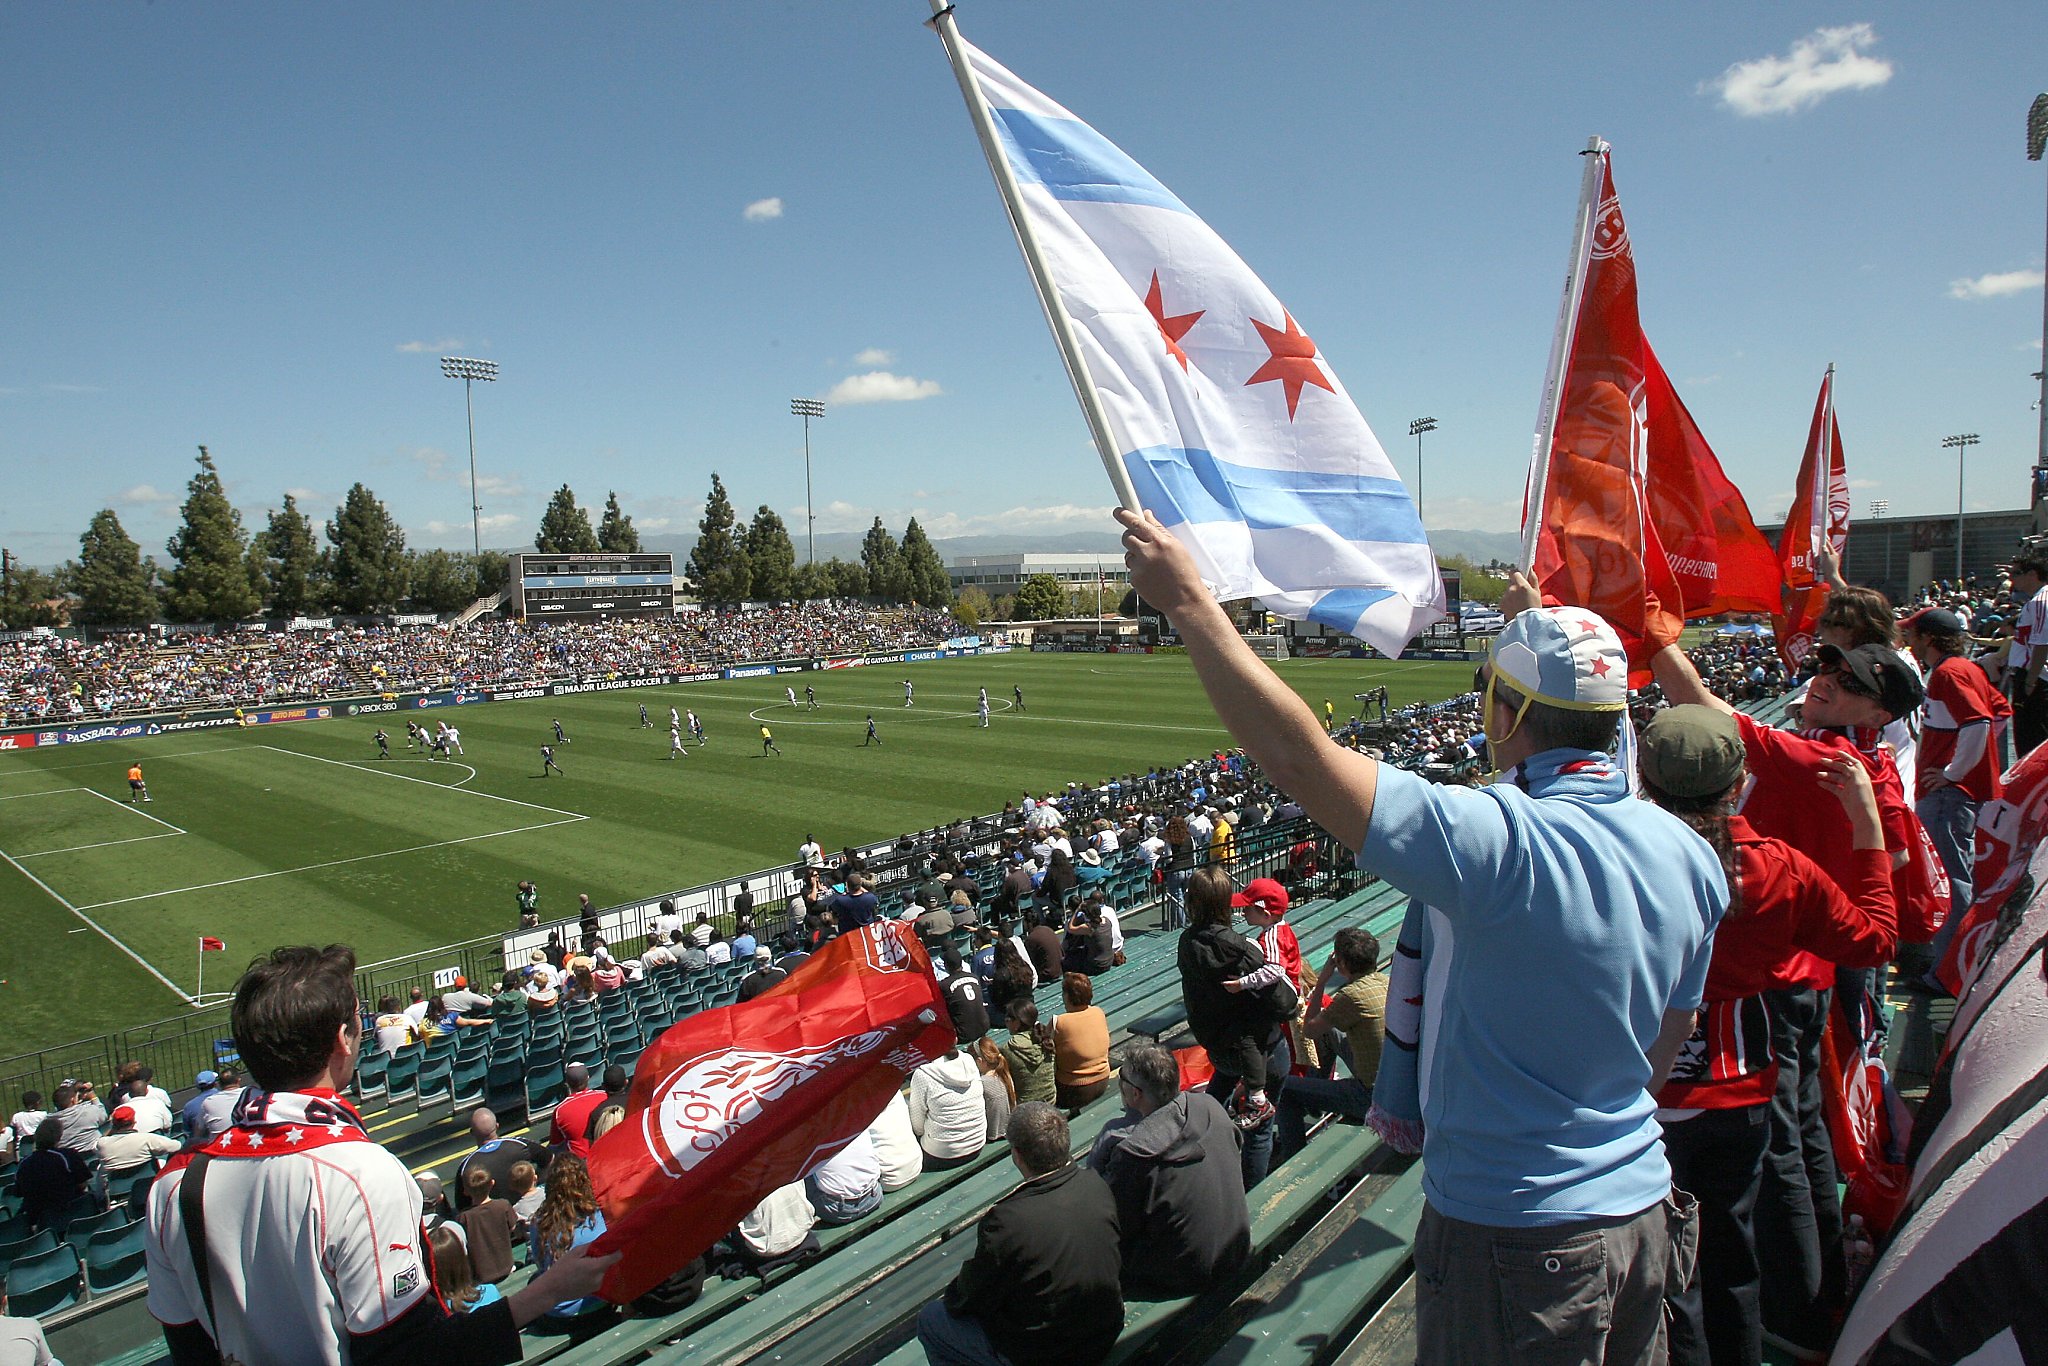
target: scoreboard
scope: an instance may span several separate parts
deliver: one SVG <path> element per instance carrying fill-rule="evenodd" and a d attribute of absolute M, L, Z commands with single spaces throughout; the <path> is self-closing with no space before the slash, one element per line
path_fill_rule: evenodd
<path fill-rule="evenodd" d="M 516 613 L 527 618 L 666 615 L 673 611 L 674 579 L 673 555 L 666 553 L 623 553 L 603 552 L 566 554 L 527 552 L 512 556 L 511 575 L 512 604 Z"/>

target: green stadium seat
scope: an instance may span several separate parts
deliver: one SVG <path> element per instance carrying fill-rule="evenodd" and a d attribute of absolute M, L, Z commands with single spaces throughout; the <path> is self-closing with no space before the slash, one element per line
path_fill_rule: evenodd
<path fill-rule="evenodd" d="M 133 1172 L 108 1179 L 108 1203 L 135 1212 L 139 1207 L 146 1208 L 147 1191 L 157 1175 L 155 1166 L 146 1166 Z"/>
<path fill-rule="evenodd" d="M 46 1228 L 0 1244 L 0 1275 L 4 1275 L 15 1261 L 55 1250 L 59 1245 L 59 1238 L 55 1231 Z"/>
<path fill-rule="evenodd" d="M 424 1049 L 419 1045 L 410 1045 L 391 1055 L 385 1074 L 387 1104 L 394 1106 L 403 1101 L 412 1101 L 416 1095 L 418 1073 L 424 1057 Z"/>
<path fill-rule="evenodd" d="M 53 1249 L 16 1259 L 7 1269 L 10 1310 L 15 1316 L 36 1318 L 55 1313 L 79 1303 L 82 1287 L 81 1274 L 82 1266 L 78 1253 L 67 1243 Z"/>
<path fill-rule="evenodd" d="M 145 1256 L 146 1220 L 137 1219 L 95 1234 L 87 1243 L 82 1254 L 86 1285 L 94 1295 L 100 1294 L 146 1279 Z"/>
<path fill-rule="evenodd" d="M 388 1065 L 388 1056 L 379 1049 L 372 1048 L 367 1053 L 359 1053 L 354 1078 L 354 1087 L 359 1102 L 366 1106 L 373 1101 L 382 1102 L 386 1094 L 386 1076 Z"/>
<path fill-rule="evenodd" d="M 472 1058 L 458 1057 L 453 1065 L 451 1075 L 451 1109 L 458 1112 L 474 1108 L 485 1103 L 486 1087 L 490 1065 L 488 1058 L 480 1055 Z"/>
<path fill-rule="evenodd" d="M 27 1239 L 37 1231 L 24 1216 L 16 1213 L 0 1219 L 0 1247 Z"/>
<path fill-rule="evenodd" d="M 615 1064 L 631 1069 L 634 1065 L 643 1046 L 639 1037 L 622 1036 L 606 1047 L 603 1060 L 608 1064 Z"/>
<path fill-rule="evenodd" d="M 524 1108 L 526 1101 L 524 1086 L 527 1064 L 523 1059 L 514 1058 L 502 1062 L 492 1061 L 486 1075 L 483 1103 L 501 1114 L 515 1113 Z"/>
<path fill-rule="evenodd" d="M 92 1236 L 107 1229 L 121 1226 L 131 1220 L 125 1206 L 101 1210 L 96 1214 L 72 1220 L 64 1232 L 65 1241 L 81 1252 Z"/>
<path fill-rule="evenodd" d="M 454 1061 L 452 1054 L 423 1061 L 416 1078 L 415 1102 L 416 1111 L 424 1112 L 431 1107 L 453 1106 L 453 1087 L 452 1082 Z"/>
<path fill-rule="evenodd" d="M 549 1067 L 529 1067 L 523 1077 L 524 1099 L 530 1122 L 534 1122 L 547 1113 L 565 1096 L 566 1090 L 562 1065 L 558 1061 Z"/>

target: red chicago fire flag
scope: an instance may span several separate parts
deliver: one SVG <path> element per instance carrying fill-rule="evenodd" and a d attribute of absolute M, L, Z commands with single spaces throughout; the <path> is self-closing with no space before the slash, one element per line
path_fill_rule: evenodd
<path fill-rule="evenodd" d="M 1540 519 L 1531 570 L 1547 599 L 1596 611 L 1616 629 L 1627 650 L 1633 676 L 1645 672 L 1649 656 L 1679 637 L 1685 604 L 1650 513 L 1646 483 L 1650 421 L 1647 349 L 1640 327 L 1632 252 L 1614 188 L 1608 148 L 1602 142 L 1597 149 L 1597 192 L 1582 220 L 1579 256 L 1582 284 L 1576 316 L 1567 318 L 1559 340 L 1569 340 L 1561 373 L 1554 377 L 1557 406 L 1554 422 L 1546 412 L 1547 451 L 1540 431 L 1536 469 L 1544 473 L 1540 486 L 1532 477 L 1527 515 Z"/>
<path fill-rule="evenodd" d="M 1643 346 L 1648 419 L 1647 491 L 1650 519 L 1663 546 L 1683 599 L 1685 617 L 1693 619 L 1733 612 L 1775 613 L 1780 603 L 1780 577 L 1776 553 L 1758 529 L 1740 492 L 1731 482 L 1646 340 Z"/>
<path fill-rule="evenodd" d="M 1813 631 L 1829 594 L 1828 584 L 1819 578 L 1815 555 L 1823 545 L 1830 547 L 1838 561 L 1844 553 L 1850 515 L 1850 497 L 1832 390 L 1833 366 L 1825 374 L 1814 413 L 1791 507 L 1779 536 L 1777 554 L 1783 587 L 1781 604 L 1773 613 L 1777 647 L 1787 666 L 1796 670 L 1814 644 Z"/>
<path fill-rule="evenodd" d="M 625 1119 L 592 1146 L 588 1169 L 608 1226 L 592 1253 L 624 1252 L 603 1285 L 603 1297 L 622 1304 L 657 1286 L 727 1233 L 766 1195 L 812 1171 L 870 1124 L 913 1069 L 952 1048 L 955 1038 L 943 997 L 912 926 L 884 921 L 834 940 L 767 992 L 747 1002 L 694 1015 L 675 1024 L 640 1055 Z"/>

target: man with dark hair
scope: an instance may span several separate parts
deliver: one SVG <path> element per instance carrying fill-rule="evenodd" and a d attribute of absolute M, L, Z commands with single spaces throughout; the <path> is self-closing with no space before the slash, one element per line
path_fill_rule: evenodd
<path fill-rule="evenodd" d="M 1014 1109 L 1006 1130 L 1012 1159 L 1024 1181 L 992 1206 L 977 1225 L 977 1248 L 941 1298 L 927 1304 L 917 1318 L 918 1339 L 933 1366 L 1062 1366 L 1103 1360 L 1115 1343 L 1123 1323 L 1116 1199 L 1098 1174 L 1072 1160 L 1069 1124 L 1054 1105 L 1029 1101 Z"/>
<path fill-rule="evenodd" d="M 606 1091 L 591 1086 L 588 1068 L 583 1063 L 570 1063 L 564 1069 L 564 1079 L 569 1093 L 553 1110 L 550 1132 L 550 1146 L 579 1158 L 588 1158 L 590 1142 L 586 1133 L 589 1120 L 606 1098 Z"/>
<path fill-rule="evenodd" d="M 1138 1298 L 1172 1298 L 1235 1273 L 1250 1255 L 1249 1215 L 1242 1175 L 1239 1130 L 1222 1105 L 1205 1091 L 1180 1091 L 1178 1060 L 1157 1042 L 1137 1041 L 1129 1046 L 1118 1074 L 1126 1116 L 1105 1130 L 1091 1151 L 1087 1165 L 1103 1176 L 1115 1197 L 1121 1238 L 1121 1278 L 1124 1292 Z"/>
<path fill-rule="evenodd" d="M 1415 1240 L 1418 1361 L 1511 1360 L 1520 1341 L 1541 1339 L 1559 1358 L 1636 1362 L 1658 1356 L 1674 1242 L 1689 1242 L 1697 1206 L 1675 1197 L 1652 1094 L 1692 1031 L 1728 886 L 1713 850 L 1674 817 L 1636 799 L 1608 751 L 1626 711 L 1628 660 L 1614 627 L 1584 608 L 1544 608 L 1534 582 L 1516 573 L 1501 608 L 1508 622 L 1489 649 L 1479 679 L 1485 733 L 1501 779 L 1483 790 L 1437 785 L 1342 745 L 1325 733 L 1309 705 L 1252 652 L 1208 588 L 1190 551 L 1152 514 L 1118 509 L 1134 589 L 1174 622 L 1211 704 L 1273 785 L 1291 795 L 1366 868 L 1411 897 L 1400 944 L 1415 981 L 1398 992 L 1404 1048 L 1387 1050 L 1375 1086 L 1376 1130 L 1422 1152 L 1426 1201 Z M 1560 990 L 1575 1003 L 1572 1012 L 1545 1011 Z"/>
<path fill-rule="evenodd" d="M 1335 933 L 1332 955 L 1306 994 L 1305 1032 L 1331 1029 L 1343 1035 L 1352 1075 L 1348 1078 L 1313 1076 L 1289 1077 L 1280 1095 L 1274 1159 L 1281 1162 L 1305 1146 L 1308 1117 L 1317 1113 L 1335 1113 L 1363 1121 L 1369 1113 L 1385 1034 L 1387 977 L 1378 971 L 1380 948 L 1377 938 L 1363 928 L 1344 928 Z M 1332 991 L 1332 983 L 1341 976 L 1345 982 Z"/>
<path fill-rule="evenodd" d="M 256 1084 L 237 1105 L 233 1127 L 195 1155 L 181 1155 L 150 1188 L 147 1243 L 148 1309 L 162 1324 L 173 1364 L 406 1361 L 516 1362 L 523 1352 L 518 1330 L 561 1301 L 593 1295 L 617 1256 L 593 1257 L 576 1248 L 505 1300 L 454 1316 L 435 1293 L 421 1221 L 423 1197 L 403 1163 L 376 1144 L 338 1091 L 351 1078 L 362 1038 L 351 948 L 283 947 L 252 965 L 235 988 L 231 1034 Z"/>

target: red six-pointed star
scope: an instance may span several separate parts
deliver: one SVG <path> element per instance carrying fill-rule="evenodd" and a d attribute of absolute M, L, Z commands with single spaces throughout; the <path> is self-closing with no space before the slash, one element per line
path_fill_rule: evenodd
<path fill-rule="evenodd" d="M 1144 303 L 1158 326 L 1169 353 L 1186 371 L 1189 360 L 1178 342 L 1204 314 L 1206 310 L 1171 316 L 1165 316 L 1161 286 L 1155 269 Z"/>
<path fill-rule="evenodd" d="M 1271 353 L 1268 360 L 1246 382 L 1246 386 L 1276 380 L 1282 383 L 1290 420 L 1294 417 L 1302 388 L 1307 383 L 1334 393 L 1334 388 L 1315 360 L 1316 346 L 1284 310 L 1285 330 L 1272 328 L 1254 317 L 1250 320 L 1268 346 Z"/>

